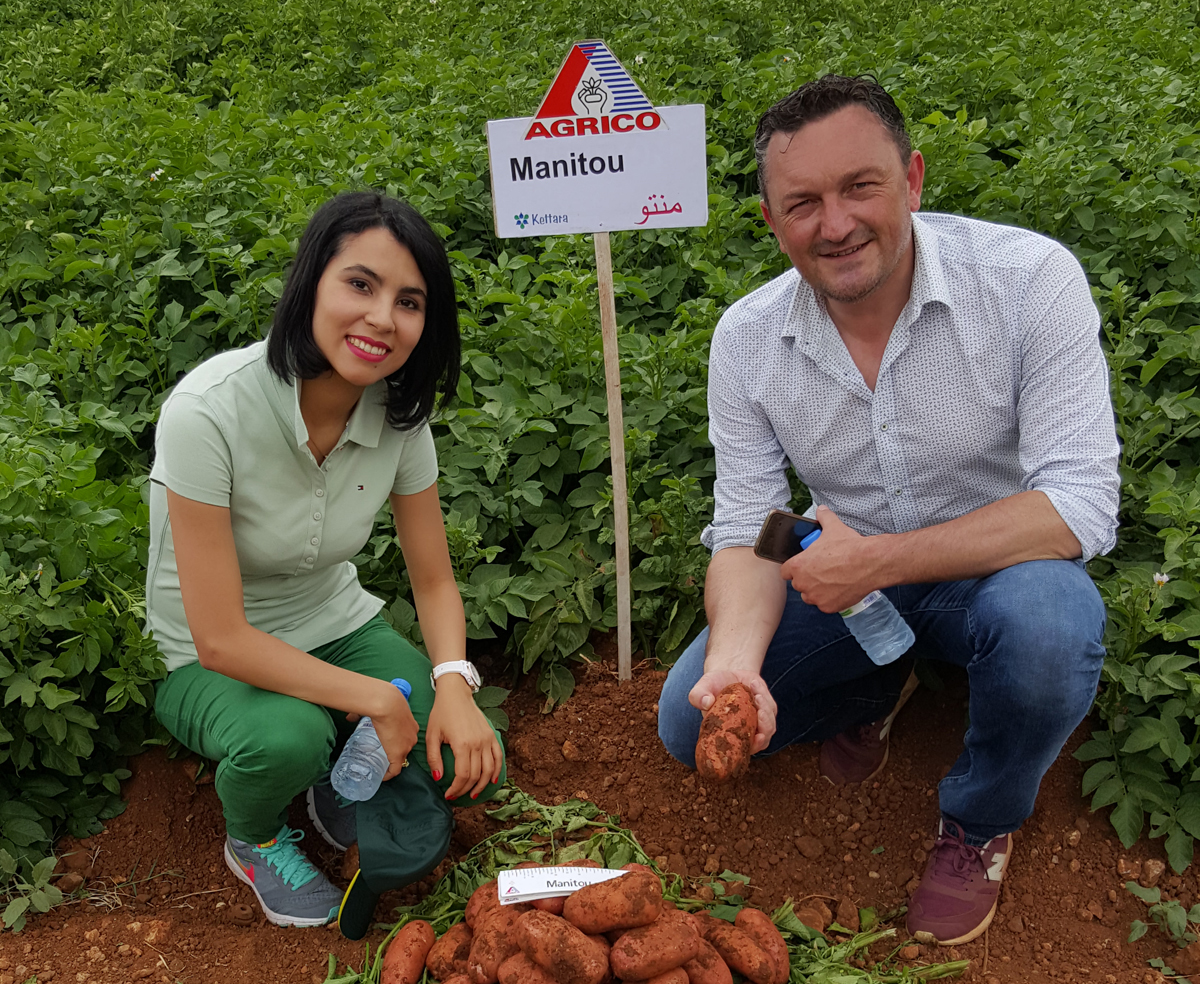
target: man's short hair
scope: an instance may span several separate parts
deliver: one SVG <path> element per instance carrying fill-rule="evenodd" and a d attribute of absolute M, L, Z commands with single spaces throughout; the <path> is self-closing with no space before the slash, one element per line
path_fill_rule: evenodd
<path fill-rule="evenodd" d="M 863 75 L 852 77 L 828 74 L 819 79 L 808 82 L 776 103 L 763 114 L 758 123 L 754 145 L 760 194 L 766 202 L 766 179 L 765 170 L 767 147 L 774 133 L 794 134 L 806 124 L 818 121 L 849 105 L 862 105 L 872 112 L 885 127 L 896 145 L 905 169 L 910 162 L 912 150 L 903 115 L 892 98 L 872 75 Z"/>

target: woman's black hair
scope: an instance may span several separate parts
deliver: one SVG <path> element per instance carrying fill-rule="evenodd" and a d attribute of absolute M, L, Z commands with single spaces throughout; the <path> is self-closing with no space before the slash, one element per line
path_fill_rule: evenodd
<path fill-rule="evenodd" d="M 324 203 L 312 216 L 302 236 L 275 313 L 267 342 L 267 362 L 272 371 L 289 386 L 295 378 L 314 379 L 331 368 L 313 338 L 312 321 L 318 282 L 347 237 L 375 228 L 385 228 L 412 254 L 427 286 L 425 320 L 421 338 L 402 367 L 385 378 L 387 384 L 386 411 L 388 423 L 399 429 L 412 429 L 430 418 L 440 389 L 443 405 L 455 394 L 460 368 L 460 340 L 454 282 L 443 244 L 426 220 L 410 204 L 375 192 L 346 192 Z"/>

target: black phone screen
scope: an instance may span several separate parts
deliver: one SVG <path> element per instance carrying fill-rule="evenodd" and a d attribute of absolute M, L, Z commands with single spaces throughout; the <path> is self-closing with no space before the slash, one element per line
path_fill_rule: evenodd
<path fill-rule="evenodd" d="M 802 539 L 821 528 L 816 522 L 781 510 L 773 510 L 765 520 L 754 549 L 759 557 L 781 563 L 801 552 Z"/>

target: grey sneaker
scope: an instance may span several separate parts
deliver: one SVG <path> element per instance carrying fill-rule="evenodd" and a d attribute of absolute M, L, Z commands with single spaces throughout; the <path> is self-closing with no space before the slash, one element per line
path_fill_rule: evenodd
<path fill-rule="evenodd" d="M 356 804 L 336 793 L 330 783 L 326 782 L 311 786 L 306 793 L 307 812 L 317 831 L 325 841 L 338 850 L 344 851 L 357 841 L 356 814 Z"/>
<path fill-rule="evenodd" d="M 325 925 L 336 919 L 343 893 L 309 862 L 295 845 L 304 836 L 303 832 L 284 826 L 276 838 L 263 844 L 250 844 L 227 836 L 224 853 L 227 865 L 236 876 L 252 888 L 268 920 L 275 925 L 308 927 Z"/>

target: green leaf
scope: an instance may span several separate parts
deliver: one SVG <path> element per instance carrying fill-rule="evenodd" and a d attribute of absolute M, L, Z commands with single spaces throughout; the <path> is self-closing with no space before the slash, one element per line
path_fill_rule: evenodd
<path fill-rule="evenodd" d="M 1095 763 L 1083 775 L 1081 792 L 1084 796 L 1088 795 L 1099 785 L 1101 781 L 1113 775 L 1117 769 L 1114 761 L 1108 760 Z"/>
<path fill-rule="evenodd" d="M 1194 854 L 1194 837 L 1177 824 L 1171 829 L 1166 838 L 1164 846 L 1170 865 L 1175 872 L 1182 873 L 1192 862 Z"/>
<path fill-rule="evenodd" d="M 526 671 L 530 668 L 533 661 L 549 647 L 558 628 L 558 618 L 556 614 L 550 613 L 533 623 L 526 634 L 522 646 Z"/>
<path fill-rule="evenodd" d="M 500 708 L 495 707 L 483 708 L 484 715 L 497 731 L 503 732 L 507 731 L 510 726 L 510 720 L 508 714 Z"/>
<path fill-rule="evenodd" d="M 36 699 L 39 689 L 24 673 L 15 673 L 7 678 L 8 686 L 6 690 L 4 702 L 5 706 L 18 699 L 27 707 L 32 707 Z"/>
<path fill-rule="evenodd" d="M 570 696 L 574 687 L 574 677 L 568 669 L 560 664 L 554 663 L 544 667 L 538 681 L 538 690 L 547 696 L 547 706 L 551 708 L 566 701 Z"/>
<path fill-rule="evenodd" d="M 48 708 L 52 710 L 79 699 L 79 695 L 70 691 L 60 689 L 55 683 L 46 683 L 41 686 L 39 697 L 42 703 Z"/>
<path fill-rule="evenodd" d="M 1129 848 L 1137 841 L 1142 829 L 1144 817 L 1144 812 L 1139 801 L 1133 795 L 1125 795 L 1117 804 L 1110 815 L 1110 822 L 1120 839 L 1124 847 Z"/>
<path fill-rule="evenodd" d="M 500 706 L 509 695 L 510 691 L 503 688 L 492 686 L 481 687 L 474 697 L 476 705 L 481 708 L 491 708 Z"/>
<path fill-rule="evenodd" d="M 49 833 L 36 821 L 24 818 L 15 818 L 0 822 L 0 828 L 6 838 L 19 847 L 25 847 L 38 843 L 49 841 Z"/>
<path fill-rule="evenodd" d="M 1147 933 L 1149 928 L 1147 924 L 1141 920 L 1135 920 L 1131 923 L 1130 932 L 1127 938 L 1127 943 L 1132 943 L 1142 938 Z"/>
<path fill-rule="evenodd" d="M 1157 888 L 1144 888 L 1134 881 L 1127 881 L 1125 884 L 1125 889 L 1147 904 L 1152 905 L 1159 903 L 1161 896 L 1161 890 Z"/>
<path fill-rule="evenodd" d="M 23 926 L 23 917 L 30 904 L 29 899 L 23 896 L 19 896 L 11 901 L 5 909 L 2 917 L 5 926 L 11 928 L 19 928 L 17 924 L 20 919 Z"/>

